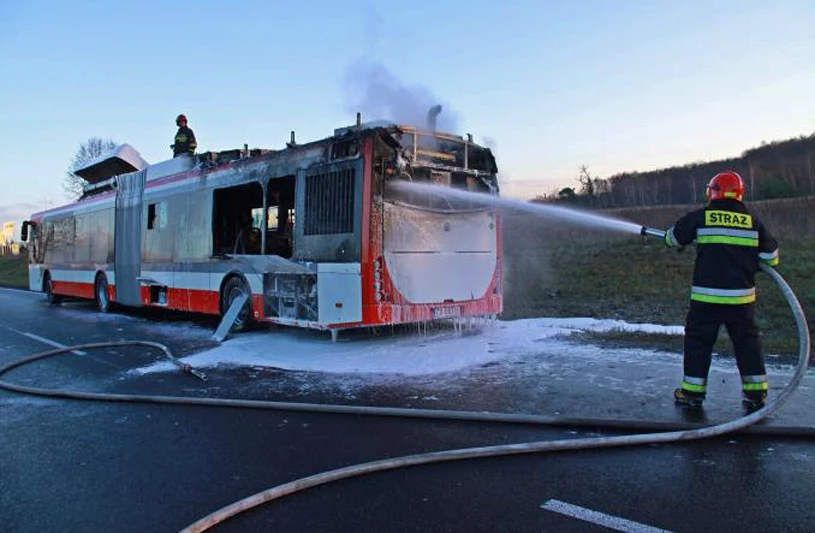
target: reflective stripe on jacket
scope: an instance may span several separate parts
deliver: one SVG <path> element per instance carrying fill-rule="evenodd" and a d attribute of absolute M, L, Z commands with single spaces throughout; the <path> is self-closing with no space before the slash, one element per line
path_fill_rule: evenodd
<path fill-rule="evenodd" d="M 778 265 L 779 259 L 777 243 L 759 219 L 749 212 L 742 202 L 728 199 L 712 201 L 707 207 L 688 213 L 677 221 L 675 225 L 666 232 L 665 242 L 668 247 L 684 247 L 694 242 L 698 245 L 691 294 L 692 300 L 704 303 L 738 305 L 755 302 L 755 275 L 760 260 L 772 266 Z"/>

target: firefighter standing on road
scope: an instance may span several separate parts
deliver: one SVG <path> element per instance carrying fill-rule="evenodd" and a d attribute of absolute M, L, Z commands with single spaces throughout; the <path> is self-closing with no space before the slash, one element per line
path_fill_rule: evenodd
<path fill-rule="evenodd" d="M 720 326 L 724 325 L 731 339 L 742 381 L 743 403 L 748 412 L 764 407 L 768 386 L 758 329 L 755 323 L 755 276 L 760 260 L 774 267 L 779 261 L 777 243 L 764 226 L 743 204 L 744 186 L 742 178 L 736 172 L 728 171 L 717 174 L 710 182 L 707 189 L 709 203 L 705 208 L 691 212 L 680 218 L 666 234 L 665 241 L 667 246 L 681 248 L 696 241 L 697 249 L 689 309 L 686 321 L 684 347 L 684 376 L 680 387 L 674 391 L 675 402 L 680 406 L 700 407 L 705 398 L 707 381 L 713 347 L 717 339 Z"/>
<path fill-rule="evenodd" d="M 195 136 L 192 130 L 187 125 L 187 119 L 185 115 L 181 114 L 176 118 L 176 124 L 179 128 L 175 137 L 174 144 L 170 146 L 173 150 L 174 157 L 186 154 L 193 154 L 197 146 Z"/>

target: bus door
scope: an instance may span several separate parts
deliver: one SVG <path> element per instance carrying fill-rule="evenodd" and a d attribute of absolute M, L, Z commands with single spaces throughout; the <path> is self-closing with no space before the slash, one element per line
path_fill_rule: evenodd
<path fill-rule="evenodd" d="M 115 233 L 115 264 L 116 286 L 116 301 L 124 305 L 141 306 L 140 284 L 137 278 L 141 275 L 141 243 L 142 205 L 146 171 L 137 172 L 118 177 L 117 182 Z"/>

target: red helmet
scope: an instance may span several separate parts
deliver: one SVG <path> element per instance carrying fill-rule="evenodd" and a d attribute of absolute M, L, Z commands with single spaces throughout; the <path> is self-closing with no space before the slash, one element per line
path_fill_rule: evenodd
<path fill-rule="evenodd" d="M 740 201 L 743 199 L 745 189 L 743 180 L 739 174 L 733 171 L 725 171 L 714 176 L 709 183 L 707 189 L 707 196 L 709 200 L 734 199 Z"/>
<path fill-rule="evenodd" d="M 182 121 L 184 122 L 188 122 L 186 117 L 184 114 L 180 114 L 176 119 L 176 125 L 180 126 Z"/>

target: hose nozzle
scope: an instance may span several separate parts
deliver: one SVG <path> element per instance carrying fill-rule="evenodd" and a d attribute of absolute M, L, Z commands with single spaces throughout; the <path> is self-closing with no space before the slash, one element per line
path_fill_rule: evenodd
<path fill-rule="evenodd" d="M 641 236 L 650 236 L 655 237 L 661 239 L 665 239 L 666 231 L 654 228 L 643 226 L 640 231 Z"/>

